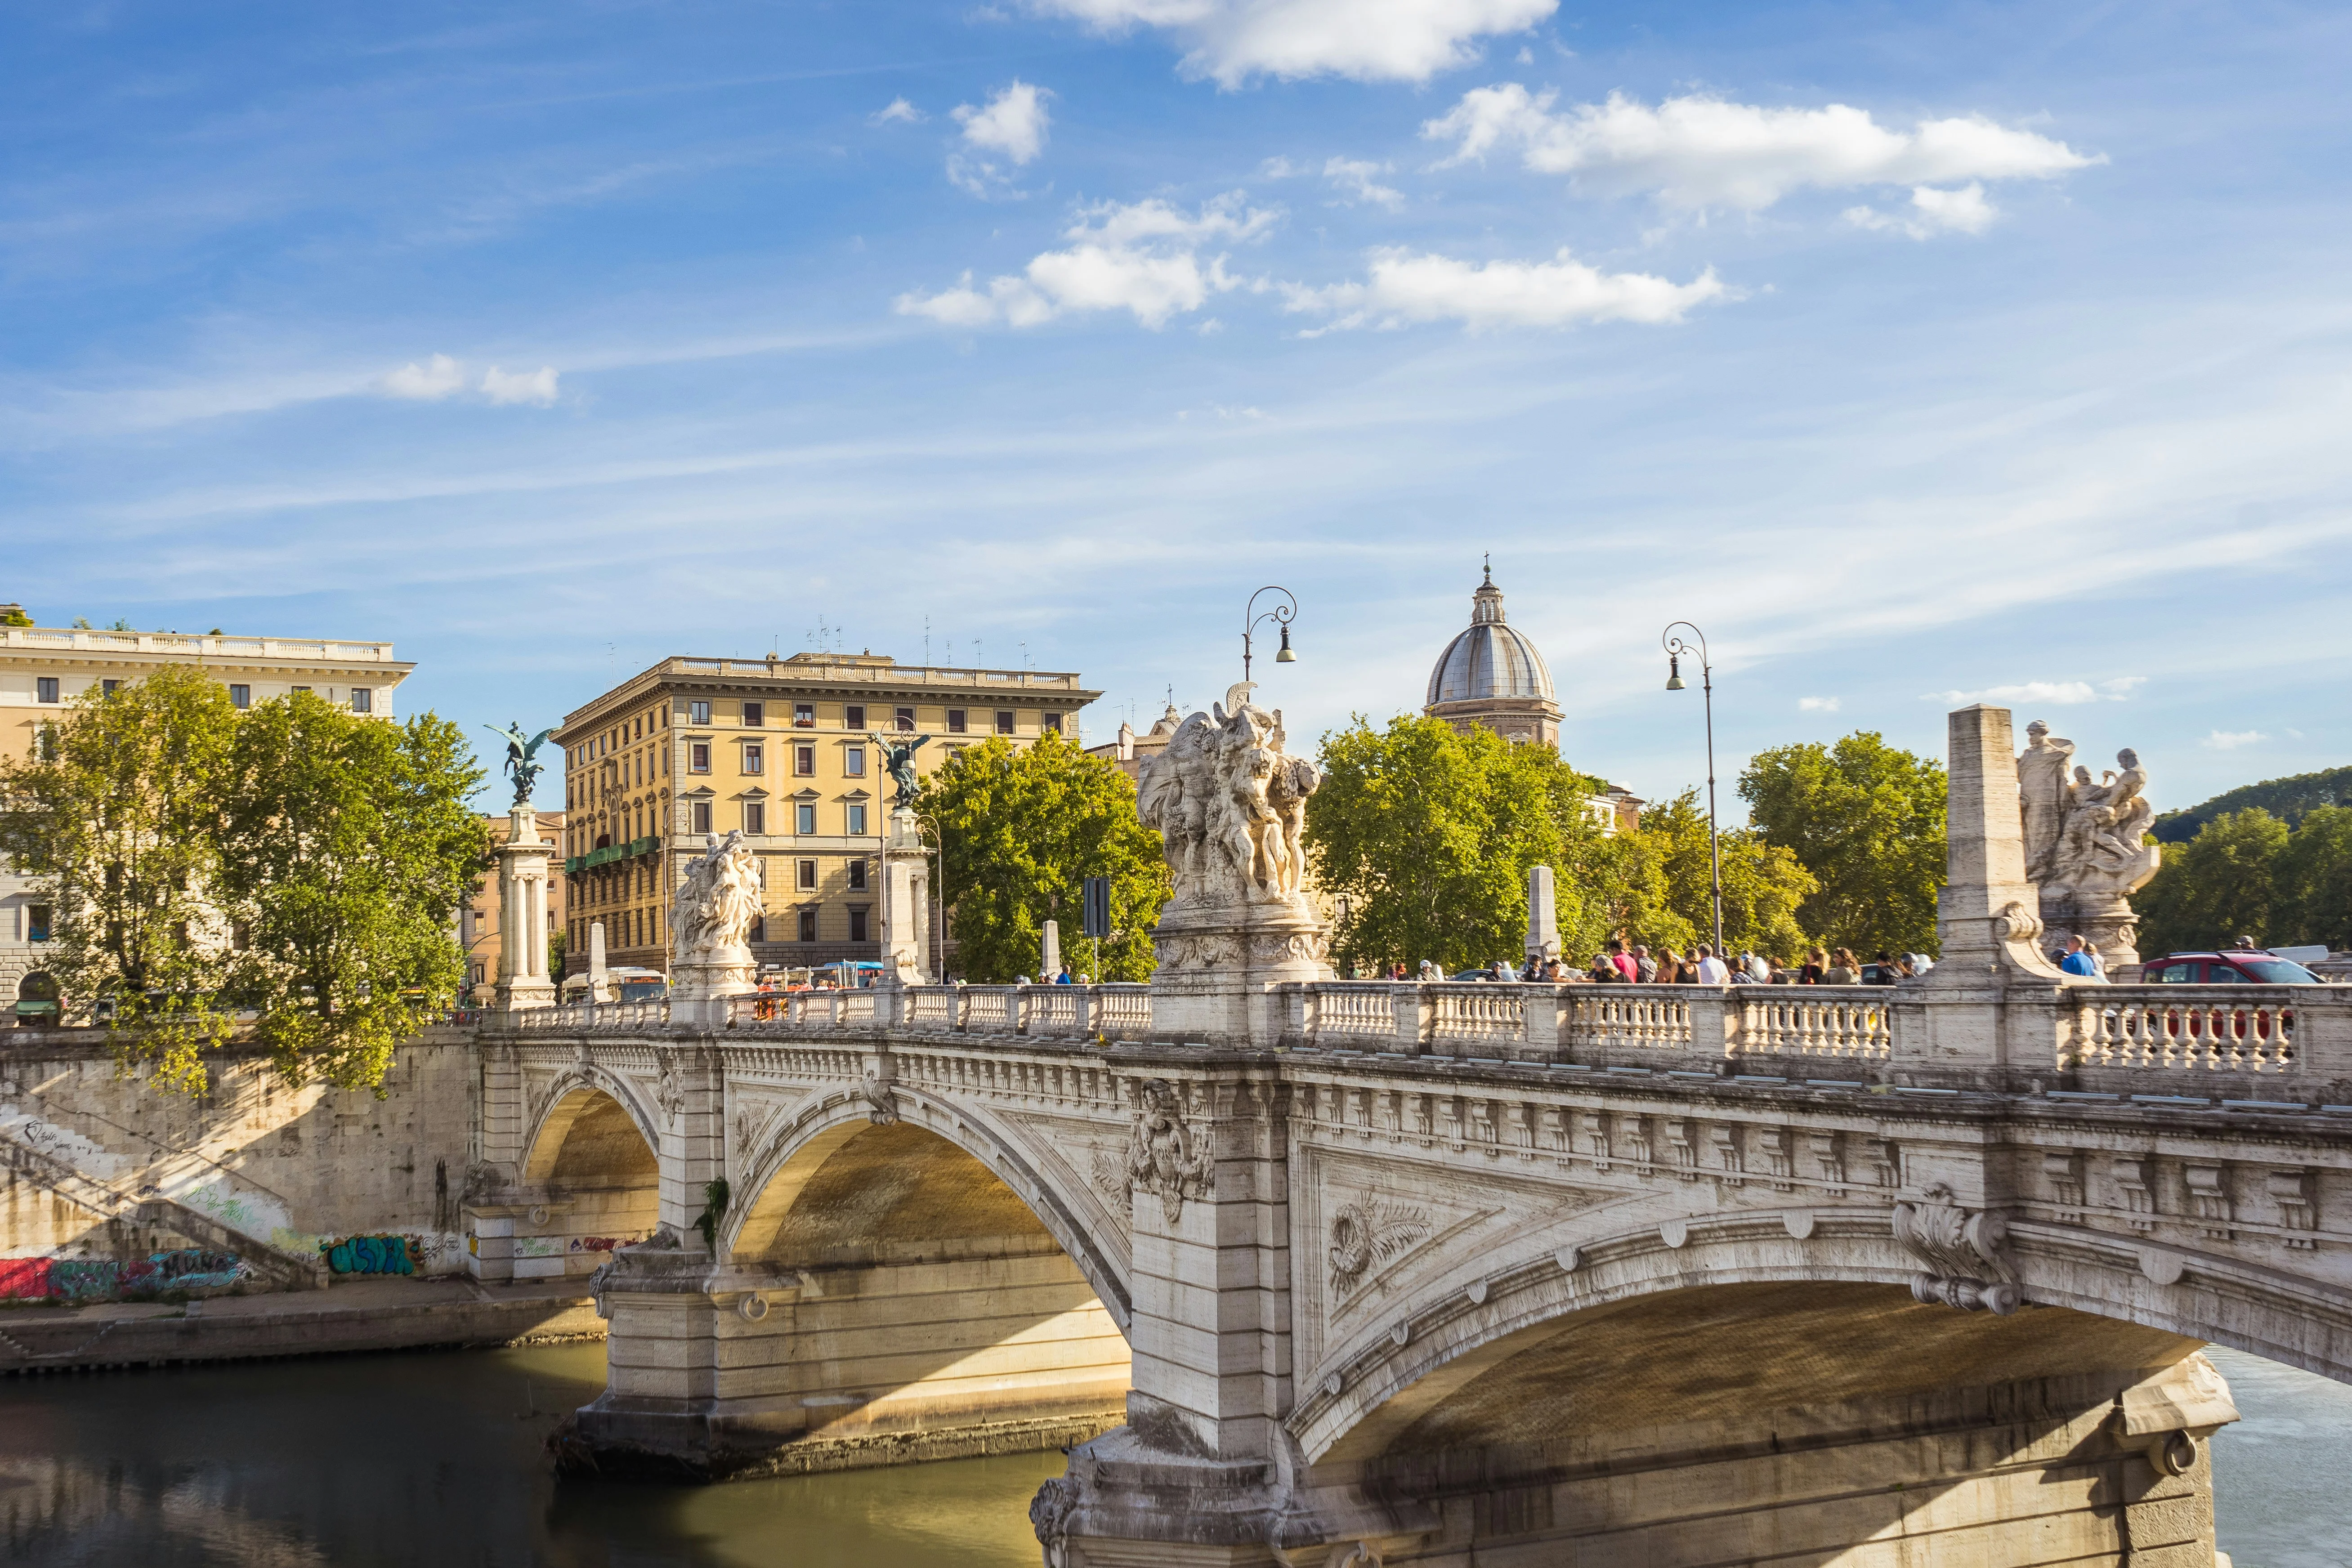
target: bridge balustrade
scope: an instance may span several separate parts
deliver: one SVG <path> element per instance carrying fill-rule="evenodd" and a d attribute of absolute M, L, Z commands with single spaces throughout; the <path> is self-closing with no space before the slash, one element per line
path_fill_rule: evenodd
<path fill-rule="evenodd" d="M 2280 1074 L 2295 1072 L 2302 1063 L 2296 1046 L 2299 988 L 2273 992 L 2239 985 L 2144 985 L 2090 988 L 2075 993 L 2076 1059 L 2084 1067 Z"/>
<path fill-rule="evenodd" d="M 1737 1036 L 1738 1049 L 1748 1054 L 1826 1056 L 1874 1060 L 1887 1059 L 1894 1048 L 1894 1016 L 1888 1005 L 1896 993 L 1882 986 L 1822 987 L 1738 988 L 1733 994 L 1740 1012 Z"/>

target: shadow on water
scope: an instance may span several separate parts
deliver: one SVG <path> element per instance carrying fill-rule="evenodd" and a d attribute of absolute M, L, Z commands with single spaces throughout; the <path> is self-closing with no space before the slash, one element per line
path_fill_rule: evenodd
<path fill-rule="evenodd" d="M 940 1564 L 1030 1568 L 1039 1558 L 1025 1508 L 1039 1482 L 1065 1465 L 1054 1453 L 708 1487 L 553 1482 L 541 1445 L 559 1417 L 602 1390 L 604 1349 L 594 1346 L 327 1358 L 101 1376 L 0 1380 L 0 1561 L 12 1564 L 225 1568 L 737 1568 L 788 1563 L 802 1568 L 928 1568 Z"/>

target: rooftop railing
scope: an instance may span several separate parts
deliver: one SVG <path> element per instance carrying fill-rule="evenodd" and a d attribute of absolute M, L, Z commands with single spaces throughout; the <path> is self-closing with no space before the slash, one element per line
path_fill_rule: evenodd
<path fill-rule="evenodd" d="M 0 647 L 101 654 L 144 653 L 219 658 L 376 664 L 395 662 L 390 643 L 110 631 L 34 627 L 0 627 Z"/>

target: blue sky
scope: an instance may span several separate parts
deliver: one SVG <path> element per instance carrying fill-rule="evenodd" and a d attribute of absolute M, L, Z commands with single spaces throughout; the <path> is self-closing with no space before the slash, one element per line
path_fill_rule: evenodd
<path fill-rule="evenodd" d="M 1573 761 L 1654 795 L 1701 777 L 1697 696 L 1664 694 L 1659 629 L 1692 618 L 1715 647 L 1722 777 L 1759 747 L 1868 728 L 1938 752 L 1948 694 L 1995 694 L 2098 753 L 2139 747 L 2160 805 L 2352 759 L 2339 690 L 2352 659 L 2352 393 L 2346 11 L 2289 5 L 1572 5 L 1544 0 L 1000 0 L 941 5 L 15 6 L 0 27 L 0 512 L 11 548 L 0 593 L 58 622 L 389 638 L 421 666 L 404 695 L 467 723 L 553 718 L 658 657 L 833 647 L 1080 672 L 1105 690 L 1089 737 L 1236 679 L 1242 604 L 1265 582 L 1297 591 L 1299 664 L 1260 672 L 1297 732 L 1412 707 L 1490 552 L 1511 614 L 1550 660 Z"/>

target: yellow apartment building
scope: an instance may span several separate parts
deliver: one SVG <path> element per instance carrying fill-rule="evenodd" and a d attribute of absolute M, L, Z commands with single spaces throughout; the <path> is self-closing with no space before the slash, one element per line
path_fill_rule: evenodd
<path fill-rule="evenodd" d="M 194 665 L 224 683 L 238 709 L 296 690 L 310 690 L 359 712 L 394 718 L 396 690 L 415 665 L 395 660 L 391 642 L 278 637 L 0 625 L 0 747 L 17 758 L 29 756 L 39 730 L 83 690 L 141 679 L 167 664 Z M 57 989 L 41 964 L 42 945 L 48 940 L 50 911 L 26 879 L 0 865 L 0 1005 L 17 1003 L 16 1016 L 31 1022 L 46 1016 Z M 0 604 L 0 621 L 16 616 L 18 605 Z"/>
<path fill-rule="evenodd" d="M 753 952 L 762 964 L 803 965 L 878 956 L 879 858 L 891 786 L 873 735 L 929 735 L 915 760 L 926 774 L 961 749 L 1001 736 L 1021 746 L 1051 731 L 1077 742 L 1079 710 L 1100 696 L 1074 673 L 898 666 L 887 656 L 803 653 L 760 659 L 671 657 L 569 714 L 553 737 L 564 749 L 567 973 L 585 970 L 589 923 L 605 923 L 608 963 L 666 970 L 670 896 L 709 835 L 741 829 L 760 859 L 766 891 L 764 916 L 751 933 Z"/>

